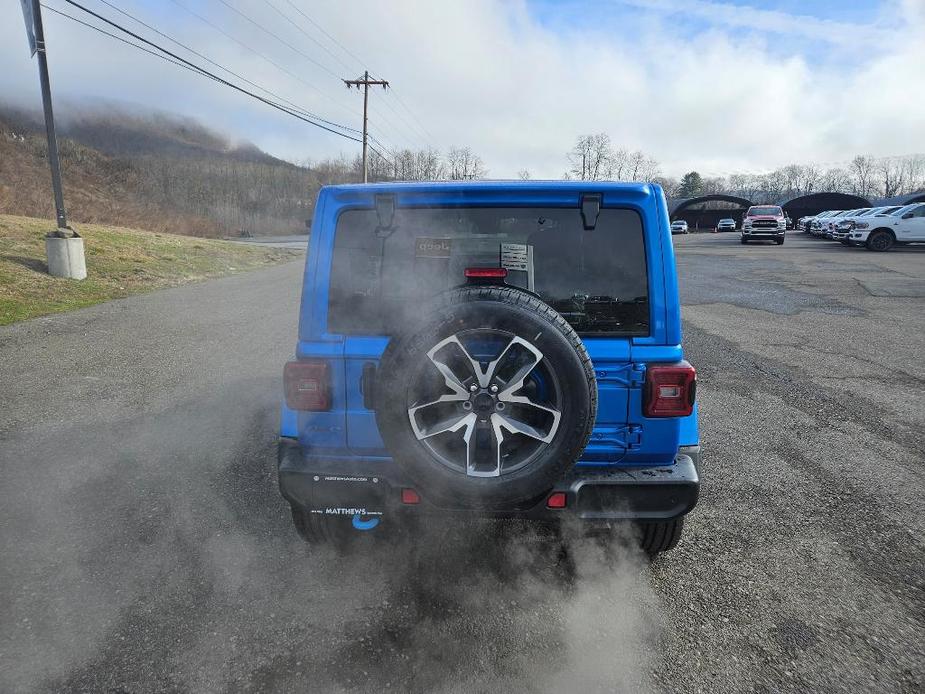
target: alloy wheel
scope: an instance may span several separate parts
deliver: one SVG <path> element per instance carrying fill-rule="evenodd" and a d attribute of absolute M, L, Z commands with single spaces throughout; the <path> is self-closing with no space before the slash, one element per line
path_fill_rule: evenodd
<path fill-rule="evenodd" d="M 503 330 L 478 329 L 460 332 L 442 340 L 427 352 L 428 359 L 412 387 L 407 413 L 415 437 L 441 464 L 471 477 L 500 477 L 528 465 L 556 436 L 561 418 L 562 391 L 555 373 L 541 351 L 525 339 Z"/>

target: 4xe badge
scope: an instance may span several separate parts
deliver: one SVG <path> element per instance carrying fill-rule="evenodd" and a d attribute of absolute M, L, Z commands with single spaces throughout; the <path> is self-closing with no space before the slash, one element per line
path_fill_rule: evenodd
<path fill-rule="evenodd" d="M 442 238 L 431 238 L 421 237 L 416 239 L 415 252 L 415 257 L 444 258 L 449 258 L 451 253 L 452 239 Z"/>

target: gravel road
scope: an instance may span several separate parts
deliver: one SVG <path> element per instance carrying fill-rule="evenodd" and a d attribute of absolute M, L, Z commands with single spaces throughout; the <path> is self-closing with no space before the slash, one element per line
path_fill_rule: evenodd
<path fill-rule="evenodd" d="M 0 329 L 0 692 L 475 691 L 921 691 L 925 685 L 925 488 L 922 477 L 925 449 L 925 248 L 875 254 L 792 234 L 784 245 L 741 246 L 735 234 L 675 236 L 683 295 L 687 354 L 699 371 L 704 474 L 702 497 L 679 548 L 649 564 L 624 545 L 604 548 L 565 529 L 558 539 L 520 528 L 425 529 L 412 540 L 366 546 L 346 557 L 305 547 L 295 536 L 275 485 L 274 435 L 280 370 L 294 345 L 301 268 L 299 263 L 141 296 Z"/>

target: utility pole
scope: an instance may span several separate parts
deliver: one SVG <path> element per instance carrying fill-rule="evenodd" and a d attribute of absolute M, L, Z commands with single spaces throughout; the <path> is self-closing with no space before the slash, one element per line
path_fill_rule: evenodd
<path fill-rule="evenodd" d="M 348 89 L 355 85 L 358 89 L 362 84 L 364 92 L 363 121 L 362 146 L 362 156 L 363 178 L 364 183 L 368 183 L 368 159 L 367 155 L 368 141 L 368 91 L 370 85 L 382 86 L 384 90 L 389 87 L 389 82 L 385 80 L 371 80 L 367 69 L 362 78 L 354 80 L 343 80 Z"/>
<path fill-rule="evenodd" d="M 55 202 L 57 225 L 59 232 L 68 228 L 64 203 L 60 172 L 60 167 L 54 122 L 43 25 L 40 0 L 31 0 L 41 90 L 46 126 L 48 149 L 48 155 L 51 171 Z"/>
<path fill-rule="evenodd" d="M 87 276 L 84 254 L 83 239 L 68 226 L 64 203 L 59 160 L 53 113 L 43 25 L 40 0 L 21 0 L 28 38 L 33 55 L 37 54 L 38 60 L 40 83 L 46 127 L 49 165 L 50 165 L 56 212 L 57 230 L 46 235 L 46 250 L 49 274 L 55 276 L 77 279 L 83 279 Z"/>

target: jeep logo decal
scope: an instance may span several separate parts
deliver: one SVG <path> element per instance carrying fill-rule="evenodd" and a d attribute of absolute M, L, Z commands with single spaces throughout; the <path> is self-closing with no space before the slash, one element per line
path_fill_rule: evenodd
<path fill-rule="evenodd" d="M 415 257 L 446 258 L 450 257 L 452 239 L 443 239 L 422 237 L 416 239 L 415 252 Z"/>

